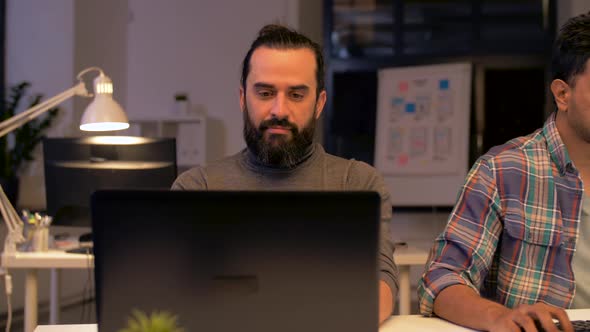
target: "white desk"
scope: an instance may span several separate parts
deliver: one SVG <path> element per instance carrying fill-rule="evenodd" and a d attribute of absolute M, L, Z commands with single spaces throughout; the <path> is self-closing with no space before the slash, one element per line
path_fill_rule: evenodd
<path fill-rule="evenodd" d="M 26 269 L 25 292 L 25 332 L 32 332 L 37 325 L 38 290 L 37 269 L 51 269 L 50 302 L 50 324 L 57 324 L 59 320 L 59 269 L 80 269 L 93 268 L 94 260 L 92 255 L 70 254 L 60 251 L 51 251 L 43 253 L 21 252 L 12 255 L 2 254 L 2 267 L 8 269 Z M 409 247 L 396 248 L 394 259 L 400 271 L 399 311 L 402 316 L 410 313 L 411 299 L 410 266 L 415 265 L 425 265 L 428 255 L 427 251 Z"/>
<path fill-rule="evenodd" d="M 425 331 L 446 332 L 458 332 L 475 331 L 448 322 L 438 318 L 429 318 L 416 315 L 402 315 L 400 316 L 393 316 L 388 320 L 379 328 L 379 332 L 397 332 L 401 331 L 408 332 L 421 332 Z M 97 332 L 97 328 L 96 324 L 87 324 L 85 325 L 68 325 L 40 326 L 33 332 Z M 571 320 L 585 320 L 590 319 L 590 309 L 579 309 L 575 310 L 566 310 Z"/>
<path fill-rule="evenodd" d="M 455 332 L 476 331 L 474 330 L 459 326 L 438 318 L 429 318 L 417 315 L 409 315 L 405 316 L 393 316 L 380 327 L 379 332 L 398 332 L 396 331 L 413 332 L 432 331 L 441 332 Z M 566 310 L 570 320 L 590 320 L 590 309 L 575 309 L 573 310 Z"/>
<path fill-rule="evenodd" d="M 409 315 L 411 312 L 411 293 L 410 270 L 410 266 L 419 266 L 423 267 L 427 261 L 429 252 L 425 250 L 409 247 L 397 247 L 394 253 L 394 260 L 399 270 L 399 315 Z"/>
<path fill-rule="evenodd" d="M 83 324 L 81 325 L 41 325 L 36 328 L 33 332 L 97 332 L 97 324 Z"/>
<path fill-rule="evenodd" d="M 94 263 L 94 259 L 92 255 L 78 254 L 71 254 L 60 251 L 50 251 L 46 252 L 19 252 L 12 254 L 3 253 L 1 259 L 1 266 L 6 269 L 26 269 L 25 284 L 24 318 L 25 320 L 24 332 L 32 332 L 37 325 L 38 291 L 38 284 L 37 275 L 38 269 L 51 269 L 50 302 L 50 324 L 57 324 L 59 319 L 59 273 L 58 269 L 82 269 L 93 268 Z"/>

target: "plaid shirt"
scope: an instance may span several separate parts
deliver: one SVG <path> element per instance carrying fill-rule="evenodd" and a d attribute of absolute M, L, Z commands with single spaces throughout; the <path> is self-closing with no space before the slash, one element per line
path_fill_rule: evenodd
<path fill-rule="evenodd" d="M 576 242 L 582 204 L 583 190 L 582 181 L 570 158 L 557 130 L 553 113 L 542 128 L 528 136 L 514 139 L 503 145 L 492 148 L 488 153 L 479 158 L 470 171 L 443 233 L 437 237 L 431 252 L 432 259 L 428 264 L 418 287 L 420 310 L 423 315 L 432 315 L 434 299 L 440 291 L 451 285 L 462 284 L 469 286 L 484 297 L 510 307 L 525 303 L 542 302 L 564 308 L 570 307 L 575 291 L 575 283 L 571 264 Z"/>

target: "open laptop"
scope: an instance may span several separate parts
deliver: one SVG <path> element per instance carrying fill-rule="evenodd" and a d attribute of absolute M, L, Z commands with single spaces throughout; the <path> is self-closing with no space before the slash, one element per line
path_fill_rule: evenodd
<path fill-rule="evenodd" d="M 98 327 L 100 332 L 114 332 L 126 326 L 127 320 L 135 308 L 144 312 L 166 311 L 178 317 L 178 323 L 186 331 L 228 332 L 313 331 L 365 332 L 378 330 L 378 273 L 377 260 L 380 201 L 378 194 L 371 192 L 247 192 L 225 191 L 109 191 L 96 191 L 91 202 L 94 243 Z"/>

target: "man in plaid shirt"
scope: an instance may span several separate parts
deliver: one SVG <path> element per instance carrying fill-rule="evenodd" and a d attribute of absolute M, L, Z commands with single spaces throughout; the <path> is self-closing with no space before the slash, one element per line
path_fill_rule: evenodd
<path fill-rule="evenodd" d="M 445 230 L 436 238 L 431 254 L 431 259 L 419 284 L 418 291 L 421 313 L 426 316 L 435 315 L 464 326 L 488 331 L 537 331 L 535 320 L 547 331 L 558 331 L 551 318 L 559 319 L 565 332 L 574 330 L 563 308 L 590 308 L 590 197 L 584 195 L 586 187 L 590 188 L 590 67 L 587 63 L 590 56 L 590 13 L 571 18 L 562 28 L 554 46 L 552 62 L 553 78 L 550 88 L 557 108 L 542 128 L 527 136 L 514 139 L 503 145 L 495 147 L 478 159 L 469 173 Z"/>

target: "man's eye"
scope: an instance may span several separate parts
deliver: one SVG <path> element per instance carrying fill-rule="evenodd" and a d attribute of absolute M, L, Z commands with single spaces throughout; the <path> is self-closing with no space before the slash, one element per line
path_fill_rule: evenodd
<path fill-rule="evenodd" d="M 291 95 L 293 99 L 299 100 L 304 98 L 304 95 L 300 93 L 292 93 Z"/>
<path fill-rule="evenodd" d="M 258 91 L 258 93 L 259 96 L 264 98 L 272 96 L 272 92 L 267 90 L 262 90 Z"/>

